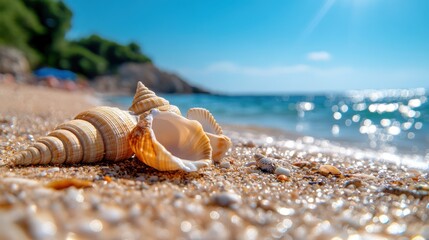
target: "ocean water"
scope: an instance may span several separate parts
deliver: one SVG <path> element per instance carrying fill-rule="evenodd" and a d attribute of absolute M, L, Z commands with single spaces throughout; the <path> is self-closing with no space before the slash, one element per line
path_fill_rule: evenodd
<path fill-rule="evenodd" d="M 424 89 L 397 89 L 393 90 L 366 90 L 327 94 L 289 94 L 268 96 L 250 95 L 246 96 L 214 95 L 160 95 L 179 107 L 183 114 L 191 107 L 201 107 L 209 109 L 220 123 L 236 125 L 255 126 L 277 129 L 284 132 L 286 137 L 290 133 L 322 139 L 348 146 L 397 154 L 409 154 L 422 156 L 422 159 L 429 159 L 429 111 L 428 92 Z M 132 96 L 123 96 L 121 97 L 110 97 L 106 100 L 125 107 L 130 106 L 132 101 Z"/>

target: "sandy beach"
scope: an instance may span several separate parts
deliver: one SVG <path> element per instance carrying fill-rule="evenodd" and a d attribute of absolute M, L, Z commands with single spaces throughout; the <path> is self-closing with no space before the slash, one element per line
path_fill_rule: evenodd
<path fill-rule="evenodd" d="M 80 112 L 101 103 L 96 98 L 88 94 L 21 85 L 0 85 L 0 239 L 341 239 L 429 239 L 429 173 L 424 170 L 412 169 L 402 165 L 352 153 L 346 149 L 340 152 L 315 151 L 312 147 L 315 140 L 310 137 L 288 136 L 280 136 L 262 129 L 252 129 L 228 127 L 226 133 L 233 141 L 232 147 L 220 164 L 213 164 L 194 173 L 172 172 L 160 172 L 133 158 L 123 161 L 88 164 L 35 166 L 14 166 L 10 160 L 14 154 L 32 145 L 36 139 L 49 133 L 59 124 L 71 119 Z M 279 169 L 275 173 L 262 171 L 254 162 L 254 154 L 263 154 Z M 53 180 L 74 179 L 71 187 L 60 189 L 53 188 Z"/>

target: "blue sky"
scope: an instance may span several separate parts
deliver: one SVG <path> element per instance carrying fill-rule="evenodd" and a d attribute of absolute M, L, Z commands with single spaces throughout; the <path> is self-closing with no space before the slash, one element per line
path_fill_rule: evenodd
<path fill-rule="evenodd" d="M 144 53 L 150 56 L 159 67 L 177 73 L 190 82 L 214 91 L 233 93 L 264 93 L 342 91 L 352 89 L 408 88 L 429 87 L 429 0 L 289 0 L 265 1 L 251 0 L 245 1 L 153 0 L 149 1 L 137 0 L 110 1 L 100 0 L 67 0 L 66 2 L 74 13 L 72 29 L 69 34 L 69 38 L 78 38 L 94 33 L 124 43 L 135 41 L 142 46 Z"/>

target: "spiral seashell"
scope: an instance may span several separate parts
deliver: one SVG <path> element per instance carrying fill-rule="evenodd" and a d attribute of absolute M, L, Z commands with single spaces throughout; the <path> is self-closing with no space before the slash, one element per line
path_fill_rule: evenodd
<path fill-rule="evenodd" d="M 210 158 L 212 153 L 209 139 L 204 132 L 201 124 L 196 121 L 189 120 L 179 115 L 169 112 L 161 112 L 154 108 L 145 118 L 140 120 L 136 127 L 132 131 L 129 137 L 129 144 L 139 160 L 152 167 L 160 171 L 179 170 L 190 172 L 209 165 L 211 162 Z"/>
<path fill-rule="evenodd" d="M 275 162 L 274 159 L 270 158 L 267 157 L 261 154 L 258 153 L 254 155 L 254 160 L 255 158 L 257 167 L 261 169 L 262 171 L 270 173 L 274 173 L 277 167 Z"/>
<path fill-rule="evenodd" d="M 74 120 L 61 124 L 47 136 L 39 138 L 34 145 L 16 155 L 13 162 L 18 165 L 53 164 L 70 164 L 83 162 L 88 163 L 100 161 L 103 159 L 113 161 L 122 160 L 130 158 L 133 153 L 128 144 L 128 135 L 136 124 L 136 117 L 125 111 L 112 107 L 96 107 L 76 115 Z"/>
<path fill-rule="evenodd" d="M 137 115 L 148 113 L 155 108 L 161 111 L 168 111 L 173 112 L 179 115 L 182 115 L 178 107 L 173 105 L 170 105 L 168 101 L 165 99 L 156 95 L 153 91 L 149 90 L 142 82 L 138 82 L 136 92 L 132 104 L 132 106 L 128 109 L 133 112 Z"/>
<path fill-rule="evenodd" d="M 218 163 L 232 145 L 231 140 L 227 136 L 223 135 L 223 132 L 220 126 L 216 121 L 211 113 L 207 109 L 201 108 L 192 108 L 188 110 L 187 117 L 189 119 L 198 121 L 202 126 L 206 134 L 209 138 L 212 149 L 212 160 Z"/>

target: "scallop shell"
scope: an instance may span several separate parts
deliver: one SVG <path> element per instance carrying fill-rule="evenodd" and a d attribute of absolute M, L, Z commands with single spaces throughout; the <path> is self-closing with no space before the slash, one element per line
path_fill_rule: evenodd
<path fill-rule="evenodd" d="M 83 162 L 87 163 L 100 161 L 103 159 L 113 161 L 121 160 L 130 158 L 133 153 L 128 144 L 128 135 L 137 123 L 136 117 L 125 111 L 112 107 L 96 107 L 78 114 L 75 119 L 60 125 L 47 136 L 39 138 L 34 145 L 16 155 L 13 162 L 18 165 L 53 164 L 70 164 Z"/>
<path fill-rule="evenodd" d="M 189 172 L 198 170 L 203 167 L 208 166 L 211 162 L 210 158 L 212 153 L 209 139 L 204 132 L 201 124 L 196 121 L 189 120 L 179 115 L 169 112 L 161 112 L 155 109 L 137 124 L 137 125 L 132 131 L 129 138 L 129 144 L 139 160 L 152 167 L 160 171 L 181 170 Z"/>
<path fill-rule="evenodd" d="M 156 95 L 153 91 L 149 90 L 142 82 L 138 82 L 136 92 L 132 104 L 132 106 L 128 109 L 138 115 L 149 113 L 152 109 L 156 108 L 162 111 L 168 111 L 173 112 L 179 115 L 182 115 L 178 107 L 173 105 L 170 105 L 168 101 L 165 99 Z"/>
<path fill-rule="evenodd" d="M 212 158 L 214 162 L 219 162 L 232 145 L 231 140 L 227 136 L 223 135 L 223 132 L 220 126 L 216 121 L 211 113 L 207 109 L 201 108 L 192 108 L 188 110 L 187 117 L 188 119 L 193 120 L 200 122 L 206 134 L 209 138 L 212 149 Z"/>

